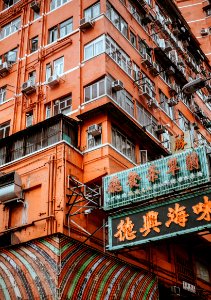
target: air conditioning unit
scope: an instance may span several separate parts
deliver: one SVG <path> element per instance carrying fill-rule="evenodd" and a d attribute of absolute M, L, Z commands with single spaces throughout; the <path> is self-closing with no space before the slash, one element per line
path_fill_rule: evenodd
<path fill-rule="evenodd" d="M 30 5 L 31 8 L 37 13 L 39 13 L 40 9 L 40 2 L 38 1 L 32 1 Z"/>
<path fill-rule="evenodd" d="M 19 198 L 21 198 L 22 188 L 22 184 L 21 179 L 18 173 L 16 172 L 10 172 L 12 173 L 5 174 L 2 176 L 0 176 L 0 202 L 4 204 L 11 202 L 18 199 Z"/>
<path fill-rule="evenodd" d="M 180 293 L 180 288 L 176 286 L 171 286 L 170 289 L 172 294 L 174 295 L 178 295 L 179 297 Z"/>
<path fill-rule="evenodd" d="M 94 124 L 88 127 L 88 133 L 92 135 L 93 136 L 97 136 L 101 134 L 101 127 L 99 125 L 95 124 Z"/>
<path fill-rule="evenodd" d="M 153 98 L 155 94 L 154 92 L 148 84 L 144 84 L 141 88 L 141 93 L 139 94 L 144 96 L 149 100 Z"/>
<path fill-rule="evenodd" d="M 147 103 L 148 107 L 151 108 L 158 108 L 159 106 L 159 105 L 156 99 L 154 98 L 152 98 L 148 100 Z"/>
<path fill-rule="evenodd" d="M 112 83 L 112 90 L 115 91 L 119 91 L 124 89 L 124 86 L 122 81 L 118 80 L 114 81 Z"/>
<path fill-rule="evenodd" d="M 29 80 L 23 83 L 22 86 L 22 91 L 21 89 L 22 93 L 28 94 L 27 95 L 32 93 L 36 91 L 36 89 L 35 85 L 34 80 L 30 79 Z"/>
<path fill-rule="evenodd" d="M 160 124 L 154 127 L 156 128 L 154 129 L 157 134 L 161 134 L 165 133 L 165 127 L 162 125 Z"/>
<path fill-rule="evenodd" d="M 150 67 L 150 72 L 153 76 L 157 76 L 159 73 L 159 67 L 157 63 L 155 62 L 153 62 L 152 65 L 151 69 Z"/>
<path fill-rule="evenodd" d="M 4 63 L 0 64 L 0 74 L 3 74 L 9 72 L 9 70 L 10 68 L 8 63 L 6 62 L 2 62 Z"/>
<path fill-rule="evenodd" d="M 143 59 L 142 64 L 146 66 L 147 67 L 151 67 L 152 65 L 152 59 L 150 55 L 146 53 L 144 54 L 143 55 Z"/>
<path fill-rule="evenodd" d="M 89 19 L 85 18 L 84 18 L 80 20 L 80 28 L 81 30 L 85 30 L 93 27 L 94 25 L 94 21 L 91 21 L 90 17 Z"/>
<path fill-rule="evenodd" d="M 47 80 L 47 84 L 49 87 L 53 87 L 59 84 L 59 76 L 57 75 L 54 75 L 50 76 Z"/>
<path fill-rule="evenodd" d="M 178 103 L 178 99 L 172 98 L 171 98 L 167 100 L 167 104 L 171 107 L 177 105 Z"/>
<path fill-rule="evenodd" d="M 169 90 L 170 94 L 173 95 L 180 93 L 179 92 L 179 88 L 177 84 L 176 83 L 172 83 L 171 85 L 170 83 Z"/>
<path fill-rule="evenodd" d="M 202 28 L 201 31 L 201 35 L 204 36 L 208 35 L 208 33 L 209 33 L 207 28 Z"/>

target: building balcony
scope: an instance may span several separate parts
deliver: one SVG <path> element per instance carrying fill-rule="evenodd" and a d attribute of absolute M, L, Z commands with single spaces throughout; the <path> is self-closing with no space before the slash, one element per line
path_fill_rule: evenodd
<path fill-rule="evenodd" d="M 60 114 L 39 123 L 24 130 L 18 132 L 14 134 L 0 140 L 0 166 L 5 164 L 16 160 L 52 145 L 64 140 L 70 144 L 76 147 L 77 145 L 77 122 L 61 114 Z"/>

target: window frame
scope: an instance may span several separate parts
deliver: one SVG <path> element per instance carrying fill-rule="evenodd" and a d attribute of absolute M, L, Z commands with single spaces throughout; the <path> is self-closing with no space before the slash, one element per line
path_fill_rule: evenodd
<path fill-rule="evenodd" d="M 0 139 L 3 138 L 4 138 L 8 136 L 9 136 L 10 130 L 10 121 L 6 121 L 8 122 L 5 122 L 1 124 L 0 125 L 0 132 L 4 132 L 2 134 L 2 138 L 0 134 Z"/>

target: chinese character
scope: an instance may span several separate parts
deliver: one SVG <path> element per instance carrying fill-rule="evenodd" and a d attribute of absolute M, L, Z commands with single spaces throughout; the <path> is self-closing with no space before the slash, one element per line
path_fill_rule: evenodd
<path fill-rule="evenodd" d="M 195 169 L 198 170 L 200 168 L 199 163 L 199 161 L 198 156 L 196 152 L 193 152 L 189 154 L 186 157 L 186 162 L 187 170 L 191 171 Z"/>
<path fill-rule="evenodd" d="M 128 175 L 128 180 L 127 185 L 129 185 L 129 187 L 133 190 L 137 188 L 138 186 L 139 188 L 139 183 L 141 179 L 139 175 L 138 176 L 137 172 L 131 171 Z"/>
<path fill-rule="evenodd" d="M 184 150 L 185 145 L 187 144 L 184 140 L 184 136 L 182 135 L 183 136 L 178 136 L 175 141 L 175 151 L 178 150 Z"/>
<path fill-rule="evenodd" d="M 108 186 L 108 193 L 122 192 L 122 188 L 119 178 L 116 176 L 115 176 L 112 178 L 111 179 Z"/>
<path fill-rule="evenodd" d="M 181 206 L 177 203 L 176 202 L 174 210 L 173 208 L 168 208 L 169 212 L 167 215 L 169 218 L 169 219 L 165 224 L 168 228 L 173 221 L 176 225 L 177 224 L 182 227 L 185 227 L 187 220 L 188 215 L 185 210 L 186 208 L 185 206 Z"/>
<path fill-rule="evenodd" d="M 118 226 L 117 227 L 118 231 L 114 234 L 114 237 L 118 238 L 120 242 L 121 241 L 128 240 L 132 240 L 136 238 L 136 235 L 135 235 L 137 231 L 133 231 L 134 224 L 132 222 L 129 217 L 126 217 L 125 220 L 120 220 L 120 222 Z"/>
<path fill-rule="evenodd" d="M 169 170 L 167 171 L 168 175 L 170 172 L 174 177 L 175 175 L 175 173 L 180 169 L 177 165 L 177 158 L 171 158 L 173 159 L 169 159 L 168 162 L 168 166 Z"/>
<path fill-rule="evenodd" d="M 149 181 L 154 183 L 155 180 L 158 179 L 158 175 L 156 175 L 160 173 L 157 169 L 156 171 L 156 167 L 155 165 L 151 165 L 148 170 L 148 175 L 145 177 L 147 177 Z"/>
<path fill-rule="evenodd" d="M 207 221 L 211 221 L 211 202 L 208 198 L 207 196 L 203 196 L 204 202 L 204 203 L 201 202 L 196 205 L 192 207 L 195 214 L 203 213 L 201 214 L 202 215 L 198 217 L 197 220 L 203 220 L 203 219 Z"/>
<path fill-rule="evenodd" d="M 143 236 L 147 236 L 150 233 L 151 229 L 152 229 L 158 233 L 160 232 L 160 230 L 157 226 L 161 225 L 162 223 L 157 221 L 158 217 L 158 212 L 150 211 L 149 212 L 148 211 L 144 217 L 143 215 L 144 223 L 143 228 L 140 228 L 140 232 L 143 233 Z"/>

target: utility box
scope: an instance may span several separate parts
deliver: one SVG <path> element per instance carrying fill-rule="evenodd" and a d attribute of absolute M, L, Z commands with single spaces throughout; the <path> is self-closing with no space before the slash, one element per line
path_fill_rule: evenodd
<path fill-rule="evenodd" d="M 19 198 L 21 198 L 22 187 L 21 186 L 22 184 L 21 179 L 17 172 L 10 172 L 12 173 L 5 174 L 1 176 L 0 177 L 0 203 L 6 204 L 5 203 L 11 202 L 18 199 Z"/>

